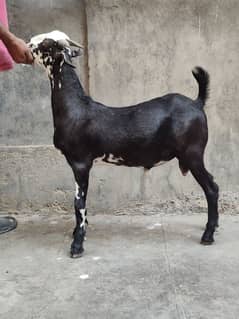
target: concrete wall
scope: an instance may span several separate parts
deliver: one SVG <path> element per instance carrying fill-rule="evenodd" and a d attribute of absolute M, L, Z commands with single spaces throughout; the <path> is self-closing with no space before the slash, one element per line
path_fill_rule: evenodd
<path fill-rule="evenodd" d="M 93 98 L 114 106 L 127 105 L 175 91 L 193 97 L 197 95 L 197 85 L 191 74 L 191 69 L 196 65 L 200 65 L 207 69 L 211 76 L 211 97 L 206 108 L 210 132 L 206 156 L 207 167 L 212 172 L 223 191 L 238 191 L 239 164 L 237 159 L 239 154 L 238 142 L 239 124 L 239 117 L 237 97 L 239 83 L 238 78 L 239 61 L 238 57 L 239 47 L 239 2 L 235 0 L 172 0 L 168 1 L 164 0 L 90 0 L 85 2 L 77 0 L 20 0 L 8 0 L 8 7 L 11 30 L 28 41 L 31 35 L 59 28 L 86 46 L 85 56 L 77 62 L 78 71 L 84 85 Z M 50 93 L 48 80 L 41 70 L 26 66 L 16 66 L 15 70 L 0 74 L 1 97 L 0 110 L 0 145 L 1 150 L 0 209 L 39 209 L 47 205 L 59 205 L 67 208 L 71 207 L 74 188 L 72 174 L 64 159 L 54 148 L 46 145 L 52 144 L 52 121 L 50 105 Z M 183 178 L 178 169 L 177 160 L 146 173 L 141 169 L 132 169 L 101 165 L 94 168 L 92 172 L 88 202 L 90 208 L 94 210 L 109 210 L 127 204 L 132 200 L 172 197 L 193 191 L 202 192 L 190 176 Z"/>

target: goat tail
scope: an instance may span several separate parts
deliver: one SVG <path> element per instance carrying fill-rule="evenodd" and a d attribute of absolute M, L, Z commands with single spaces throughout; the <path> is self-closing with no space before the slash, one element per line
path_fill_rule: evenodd
<path fill-rule="evenodd" d="M 199 91 L 198 96 L 196 100 L 197 103 L 200 108 L 203 108 L 209 96 L 209 84 L 210 78 L 208 72 L 203 69 L 204 68 L 199 67 L 195 67 L 192 72 L 192 73 L 194 77 L 198 83 L 199 87 Z"/>

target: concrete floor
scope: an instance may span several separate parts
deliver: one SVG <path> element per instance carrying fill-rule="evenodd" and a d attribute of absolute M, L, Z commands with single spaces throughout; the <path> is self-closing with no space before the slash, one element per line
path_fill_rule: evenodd
<path fill-rule="evenodd" d="M 69 258 L 68 253 L 73 225 L 73 218 L 69 215 L 46 214 L 42 216 L 18 216 L 19 225 L 15 231 L 0 236 L 1 261 L 0 266 L 0 319 L 20 319 L 40 318 L 119 319 L 135 318 L 144 319 L 158 318 L 167 319 L 237 319 L 239 315 L 239 216 L 221 216 L 221 226 L 215 237 L 216 243 L 212 246 L 200 246 L 199 241 L 206 219 L 206 214 L 175 216 L 156 215 L 150 216 L 112 216 L 106 215 L 90 216 L 87 240 L 85 244 L 86 251 L 84 257 L 77 259 Z"/>

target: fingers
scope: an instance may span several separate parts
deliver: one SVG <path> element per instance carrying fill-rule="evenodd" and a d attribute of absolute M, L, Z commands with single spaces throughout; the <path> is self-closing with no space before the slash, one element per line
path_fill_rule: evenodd
<path fill-rule="evenodd" d="M 32 64 L 33 62 L 33 57 L 31 52 L 29 48 L 25 53 L 25 62 L 22 63 L 28 64 Z"/>
<path fill-rule="evenodd" d="M 26 57 L 25 59 L 25 55 L 22 51 L 21 53 L 19 52 L 12 52 L 11 55 L 15 63 L 19 64 L 21 63 L 25 63 Z"/>
<path fill-rule="evenodd" d="M 11 54 L 13 59 L 15 63 L 20 64 L 27 64 L 28 62 L 28 58 L 27 54 L 29 53 L 22 51 L 24 52 L 15 52 Z"/>
<path fill-rule="evenodd" d="M 8 50 L 14 61 L 17 63 L 32 64 L 33 62 L 33 57 L 30 49 L 27 45 L 23 40 L 16 37 L 14 37 L 13 40 L 6 44 Z"/>

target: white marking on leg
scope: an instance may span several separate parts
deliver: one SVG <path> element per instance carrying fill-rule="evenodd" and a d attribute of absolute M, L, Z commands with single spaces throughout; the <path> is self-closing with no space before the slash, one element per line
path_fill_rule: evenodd
<path fill-rule="evenodd" d="M 79 184 L 78 186 L 77 182 L 75 182 L 75 188 L 76 186 L 75 193 L 75 197 L 77 200 L 80 199 L 79 192 Z"/>
<path fill-rule="evenodd" d="M 85 228 L 86 218 L 86 209 L 84 208 L 80 209 L 79 211 L 81 215 L 82 221 L 80 225 L 80 227 L 81 227 Z M 79 186 L 77 182 L 75 182 L 75 188 L 76 186 L 75 193 L 75 197 L 78 201 L 80 199 L 79 192 L 80 187 Z M 84 196 L 84 192 L 82 190 L 82 197 Z"/>
<path fill-rule="evenodd" d="M 59 89 L 61 89 L 62 86 L 60 80 L 58 85 Z"/>
<path fill-rule="evenodd" d="M 84 209 L 80 209 L 80 213 L 82 218 L 82 223 L 81 221 L 80 227 L 86 228 L 85 227 L 86 215 L 85 214 L 86 210 Z"/>

